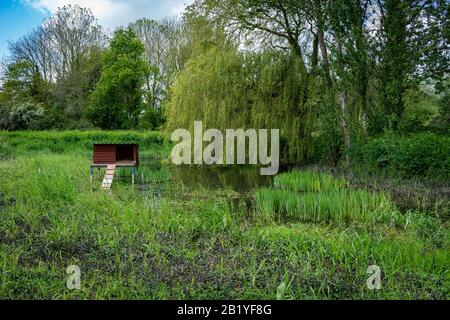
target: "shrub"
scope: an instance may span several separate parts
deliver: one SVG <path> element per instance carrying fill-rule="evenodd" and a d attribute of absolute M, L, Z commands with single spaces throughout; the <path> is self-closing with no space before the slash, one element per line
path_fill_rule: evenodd
<path fill-rule="evenodd" d="M 24 102 L 12 107 L 9 115 L 10 119 L 10 127 L 14 130 L 33 129 L 33 123 L 35 123 L 44 116 L 44 109 L 40 105 L 30 102 Z"/>
<path fill-rule="evenodd" d="M 389 134 L 369 140 L 366 144 L 354 144 L 351 151 L 352 159 L 354 163 L 355 167 L 363 167 L 375 174 L 382 173 L 392 177 L 411 178 L 422 176 L 428 179 L 437 179 L 448 180 L 450 177 L 450 137 L 438 135 L 431 133 L 421 133 L 404 136 L 398 136 Z"/>

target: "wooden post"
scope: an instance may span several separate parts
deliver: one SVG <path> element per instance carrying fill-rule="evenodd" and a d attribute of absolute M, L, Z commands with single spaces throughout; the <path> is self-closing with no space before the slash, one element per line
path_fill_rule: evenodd
<path fill-rule="evenodd" d="M 93 177 L 93 168 L 91 164 L 90 169 L 90 182 L 92 185 Z"/>
<path fill-rule="evenodd" d="M 132 184 L 134 184 L 135 183 L 134 170 L 135 169 L 133 165 L 132 168 Z"/>

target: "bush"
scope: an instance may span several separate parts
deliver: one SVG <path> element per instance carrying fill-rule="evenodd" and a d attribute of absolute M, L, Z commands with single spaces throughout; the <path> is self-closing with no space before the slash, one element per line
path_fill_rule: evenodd
<path fill-rule="evenodd" d="M 351 155 L 355 167 L 363 167 L 375 174 L 383 173 L 393 177 L 409 178 L 418 177 L 424 177 L 430 179 L 439 179 L 448 180 L 450 177 L 450 137 L 428 133 L 422 133 L 405 136 L 399 136 L 388 134 L 375 138 L 371 139 L 365 144 L 355 144 L 352 146 Z"/>
<path fill-rule="evenodd" d="M 35 129 L 34 123 L 35 125 L 44 115 L 44 109 L 38 104 L 31 102 L 24 102 L 12 107 L 9 115 L 10 121 L 10 126 L 12 130 Z"/>

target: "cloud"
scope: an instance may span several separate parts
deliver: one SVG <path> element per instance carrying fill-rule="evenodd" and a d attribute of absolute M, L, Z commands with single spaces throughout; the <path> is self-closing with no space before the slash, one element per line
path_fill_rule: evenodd
<path fill-rule="evenodd" d="M 191 4 L 194 0 L 93 0 L 22 0 L 23 3 L 35 9 L 50 13 L 54 13 L 60 7 L 71 4 L 92 9 L 93 14 L 98 18 L 100 24 L 113 29 L 120 26 L 125 26 L 129 23 L 144 17 L 152 19 L 159 20 L 165 17 L 177 15 L 182 12 L 186 5 Z"/>

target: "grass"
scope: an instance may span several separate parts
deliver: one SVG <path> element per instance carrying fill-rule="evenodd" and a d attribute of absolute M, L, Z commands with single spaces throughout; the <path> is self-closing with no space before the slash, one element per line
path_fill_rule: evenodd
<path fill-rule="evenodd" d="M 338 223 L 355 222 L 371 222 L 384 221 L 397 215 L 398 211 L 389 197 L 380 192 L 374 192 L 358 189 L 352 189 L 346 188 L 347 182 L 342 178 L 336 178 L 329 174 L 320 173 L 310 170 L 295 170 L 275 177 L 273 188 L 264 188 L 256 191 L 255 197 L 257 205 L 257 213 L 265 219 L 281 221 L 288 220 L 307 222 L 315 222 L 334 221 Z"/>
<path fill-rule="evenodd" d="M 313 171 L 291 171 L 293 172 L 285 173 L 281 174 L 276 177 L 274 182 L 274 186 L 279 189 L 283 189 L 295 191 L 308 192 L 306 191 L 319 192 L 332 191 L 342 189 L 345 187 L 345 180 L 336 178 L 329 174 L 320 173 Z"/>
<path fill-rule="evenodd" d="M 268 226 L 258 231 L 259 239 L 256 246 L 268 252 L 272 259 L 283 262 L 284 270 L 291 281 L 288 292 L 284 298 L 320 298 L 339 299 L 356 297 L 394 299 L 404 298 L 431 299 L 443 299 L 448 298 L 448 280 L 435 275 L 448 273 L 448 253 L 443 249 L 427 251 L 421 241 L 386 228 L 382 231 L 390 236 L 373 234 L 365 232 L 356 228 L 346 228 L 338 227 L 331 230 L 326 226 L 297 224 L 282 226 Z M 382 283 L 383 289 L 377 292 L 368 293 L 364 283 L 367 278 L 366 269 L 371 263 L 380 266 L 383 272 Z M 271 270 L 265 270 L 267 277 Z M 276 272 L 274 267 L 271 271 Z"/>
<path fill-rule="evenodd" d="M 130 186 L 126 170 L 122 172 L 124 179 L 116 180 L 111 194 L 98 190 L 99 179 L 91 186 L 89 182 L 89 168 L 92 138 L 101 136 L 106 140 L 121 137 L 136 137 L 142 141 L 141 152 L 151 157 L 166 156 L 170 147 L 158 133 L 60 132 L 0 133 L 0 252 L 0 299 L 300 299 L 450 299 L 449 262 L 449 235 L 447 222 L 413 211 L 401 214 L 386 194 L 346 188 L 346 182 L 311 172 L 294 172 L 276 177 L 273 188 L 263 188 L 253 192 L 257 207 L 249 208 L 244 198 L 231 205 L 230 198 L 236 195 L 231 190 L 197 189 L 187 191 L 169 181 L 164 167 L 142 168 L 147 183 L 165 185 L 170 191 L 159 200 Z M 74 264 L 80 266 L 82 274 L 82 290 L 66 289 L 66 267 Z M 367 290 L 367 266 L 377 264 L 382 269 L 382 289 L 378 291 Z"/>
<path fill-rule="evenodd" d="M 170 151 L 170 146 L 167 142 L 168 138 L 167 136 L 158 132 L 146 131 L 147 132 L 129 131 L 68 131 L 20 132 L 4 132 L 0 133 L 0 159 L 6 160 L 22 154 L 60 154 L 75 153 L 86 158 L 91 159 L 92 145 L 95 143 L 138 143 L 140 146 L 140 155 L 144 157 L 167 155 Z"/>
<path fill-rule="evenodd" d="M 256 201 L 258 205 L 259 212 L 264 217 L 281 221 L 287 219 L 302 222 L 313 222 L 334 221 L 338 223 L 352 222 L 356 221 L 365 222 L 377 221 L 385 219 L 396 210 L 395 207 L 385 195 L 361 190 L 337 190 L 318 193 L 308 192 L 300 193 L 288 190 L 268 189 L 261 189 L 256 192 Z"/>

